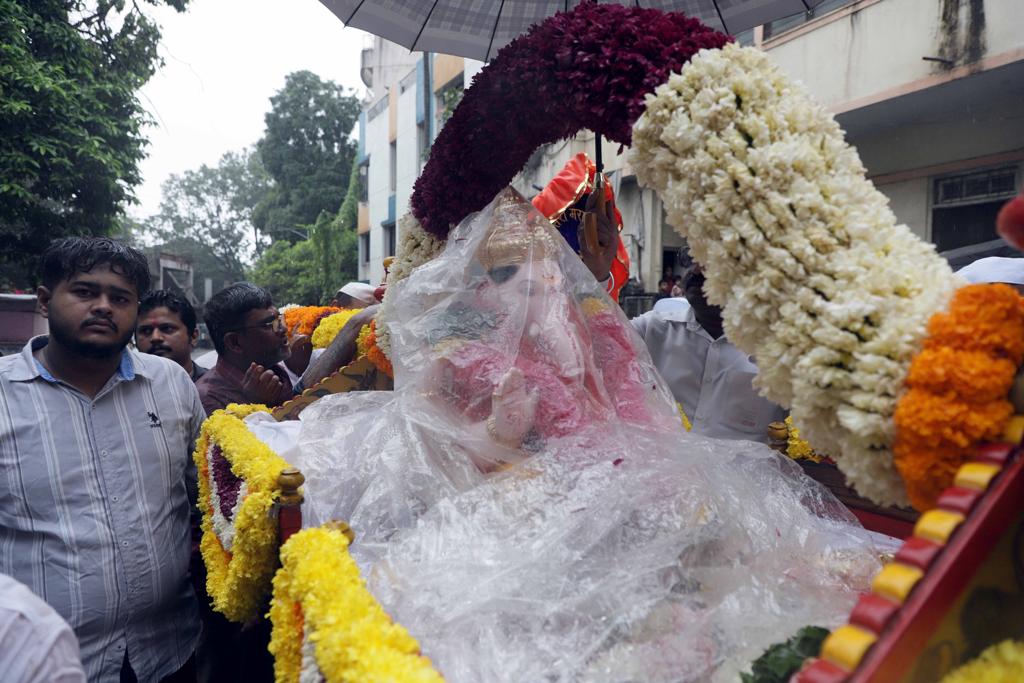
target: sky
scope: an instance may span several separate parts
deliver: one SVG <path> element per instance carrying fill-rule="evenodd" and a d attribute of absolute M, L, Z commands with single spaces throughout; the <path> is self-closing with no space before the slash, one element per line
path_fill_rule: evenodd
<path fill-rule="evenodd" d="M 253 145 L 264 133 L 264 115 L 270 108 L 269 98 L 284 85 L 285 75 L 304 68 L 362 94 L 366 90 L 359 77 L 360 54 L 367 34 L 347 27 L 317 0 L 192 0 L 182 15 L 165 6 L 146 12 L 163 26 L 160 53 L 166 63 L 140 91 L 140 100 L 156 123 L 145 129 L 148 156 L 140 165 L 144 182 L 135 189 L 139 204 L 130 207 L 129 213 L 142 218 L 158 211 L 161 184 L 171 174 L 215 163 L 223 153 Z"/>

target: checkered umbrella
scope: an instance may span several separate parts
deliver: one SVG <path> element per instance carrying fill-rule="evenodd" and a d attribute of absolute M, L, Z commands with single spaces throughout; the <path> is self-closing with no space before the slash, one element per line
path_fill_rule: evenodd
<path fill-rule="evenodd" d="M 588 0 L 320 0 L 346 24 L 366 31 L 416 51 L 438 52 L 487 61 L 503 46 L 535 24 L 560 11 L 567 11 Z M 786 16 L 809 10 L 825 0 L 621 0 L 596 0 L 602 4 L 618 4 L 680 12 L 699 19 L 708 26 L 727 33 L 735 34 L 755 26 Z"/>

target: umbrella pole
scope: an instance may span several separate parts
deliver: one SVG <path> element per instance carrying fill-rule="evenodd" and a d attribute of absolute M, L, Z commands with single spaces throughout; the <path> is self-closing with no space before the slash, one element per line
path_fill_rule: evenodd
<path fill-rule="evenodd" d="M 597 173 L 601 173 L 603 170 L 602 141 L 602 137 L 600 133 L 595 133 L 595 161 Z"/>

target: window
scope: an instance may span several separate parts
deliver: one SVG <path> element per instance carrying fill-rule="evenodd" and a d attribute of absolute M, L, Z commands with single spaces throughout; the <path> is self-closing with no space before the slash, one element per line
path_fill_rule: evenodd
<path fill-rule="evenodd" d="M 996 215 L 1004 203 L 1015 195 L 1018 184 L 1018 170 L 1016 166 L 1012 166 L 936 178 L 932 183 L 932 239 L 938 250 L 949 259 L 955 267 L 982 257 L 1001 254 L 1006 245 L 997 236 L 994 229 Z"/>
<path fill-rule="evenodd" d="M 393 141 L 390 143 L 389 154 L 389 189 L 391 193 L 396 192 L 397 186 L 397 141 Z"/>
<path fill-rule="evenodd" d="M 359 247 L 360 261 L 365 266 L 369 264 L 370 258 L 370 236 L 369 232 L 359 235 Z"/>
<path fill-rule="evenodd" d="M 396 255 L 396 227 L 394 223 L 392 223 L 384 226 L 385 248 L 384 257 Z"/>
<path fill-rule="evenodd" d="M 359 201 L 362 203 L 368 203 L 368 173 L 370 158 L 367 156 L 363 163 L 359 166 L 358 171 L 359 193 Z"/>
<path fill-rule="evenodd" d="M 752 28 L 733 35 L 736 41 L 736 42 L 743 46 L 754 46 L 754 29 Z"/>

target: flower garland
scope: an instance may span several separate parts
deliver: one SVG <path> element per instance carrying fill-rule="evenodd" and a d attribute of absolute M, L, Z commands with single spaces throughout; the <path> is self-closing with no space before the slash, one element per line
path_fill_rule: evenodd
<path fill-rule="evenodd" d="M 643 97 L 703 48 L 719 48 L 732 39 L 682 14 L 583 1 L 572 11 L 555 14 L 505 46 L 465 91 L 462 100 L 432 146 L 430 157 L 415 185 L 411 201 L 412 211 L 425 231 L 444 240 L 452 226 L 487 204 L 521 169 L 537 147 L 566 138 L 586 127 L 624 145 L 630 145 L 632 124 L 644 109 Z M 510 117 L 501 112 L 521 112 L 528 102 L 529 115 Z"/>
<path fill-rule="evenodd" d="M 277 477 L 289 465 L 249 431 L 242 418 L 255 412 L 269 412 L 265 406 L 244 406 L 232 404 L 224 410 L 215 411 L 204 423 L 193 456 L 198 469 L 199 505 L 202 515 L 202 536 L 200 547 L 207 570 L 207 589 L 215 609 L 231 620 L 241 622 L 257 617 L 276 565 L 277 533 L 276 518 L 271 514 L 278 494 Z"/>
<path fill-rule="evenodd" d="M 302 676 L 312 674 L 310 658 L 303 653 L 313 644 L 316 667 L 328 683 L 355 681 L 387 681 L 397 683 L 440 683 L 444 680 L 420 652 L 419 644 L 403 627 L 393 622 L 367 589 L 356 564 L 348 552 L 349 540 L 340 530 L 322 527 L 303 530 L 291 537 L 281 548 L 281 568 L 274 577 L 270 616 L 273 626 L 270 650 L 275 656 L 275 676 L 278 683 L 296 683 Z"/>
<path fill-rule="evenodd" d="M 302 335 L 311 336 L 319 322 L 324 316 L 340 312 L 341 308 L 326 306 L 300 306 L 290 309 L 284 313 L 284 320 L 289 336 Z"/>
<path fill-rule="evenodd" d="M 351 317 L 357 313 L 357 309 L 343 310 L 336 313 L 332 313 L 323 317 L 316 326 L 312 334 L 312 344 L 314 349 L 322 349 L 327 348 Z"/>
<path fill-rule="evenodd" d="M 940 493 L 952 483 L 956 472 L 971 454 L 972 446 L 980 441 L 997 439 L 1014 410 L 1007 397 L 1018 368 L 1024 358 L 1024 300 L 1011 286 L 977 284 L 964 287 L 956 293 L 947 311 L 936 313 L 930 320 L 924 348 L 911 363 L 906 382 L 908 390 L 901 398 L 895 412 L 897 430 L 894 448 L 896 466 L 905 481 L 912 504 L 921 511 L 933 507 Z"/>
<path fill-rule="evenodd" d="M 944 676 L 941 683 L 1018 683 L 1024 679 L 1024 641 L 1005 640 L 984 650 L 978 657 Z"/>
<path fill-rule="evenodd" d="M 695 258 L 705 266 L 707 298 L 722 307 L 726 333 L 735 345 L 759 359 L 758 385 L 769 399 L 790 408 L 794 418 L 817 448 L 836 456 L 836 463 L 859 493 L 881 504 L 904 504 L 907 496 L 892 459 L 893 415 L 911 359 L 921 346 L 930 314 L 942 309 L 959 283 L 945 261 L 905 226 L 897 224 L 886 199 L 865 177 L 864 167 L 831 115 L 778 69 L 762 51 L 729 44 L 719 50 L 703 50 L 647 99 L 647 110 L 634 126 L 632 160 L 640 181 L 655 188 L 663 199 L 669 221 L 687 238 Z"/>
<path fill-rule="evenodd" d="M 369 341 L 371 334 L 373 334 L 373 323 L 371 320 L 371 323 L 364 325 L 361 329 L 356 342 L 356 358 L 367 356 L 370 348 Z"/>
<path fill-rule="evenodd" d="M 377 319 L 375 318 L 369 325 L 370 329 L 365 339 L 366 355 L 373 365 L 393 379 L 394 377 L 394 371 L 393 366 L 380 342 L 384 341 L 378 337 Z"/>
<path fill-rule="evenodd" d="M 823 461 L 823 457 L 817 454 L 807 441 L 801 438 L 799 429 L 794 424 L 791 416 L 787 416 L 784 422 L 787 428 L 787 445 L 786 452 L 787 456 L 794 460 L 798 460 L 805 459 L 815 463 L 819 463 Z"/>
<path fill-rule="evenodd" d="M 627 146 L 630 142 L 632 125 L 644 108 L 643 97 L 702 48 L 721 47 L 732 38 L 681 14 L 609 4 L 583 2 L 572 11 L 555 14 L 505 46 L 477 76 L 432 145 L 430 157 L 415 185 L 410 202 L 413 211 L 400 219 L 398 253 L 387 278 L 391 286 L 442 251 L 449 229 L 475 210 L 481 209 L 515 176 L 538 147 L 569 137 L 585 127 Z M 524 102 L 530 102 L 532 115 L 511 120 L 494 112 L 521 110 Z M 389 332 L 385 325 L 377 331 L 377 344 L 386 356 L 390 353 Z M 387 321 L 392 313 L 389 290 L 385 292 L 379 318 Z M 500 149 L 502 154 L 479 153 L 477 149 Z"/>

